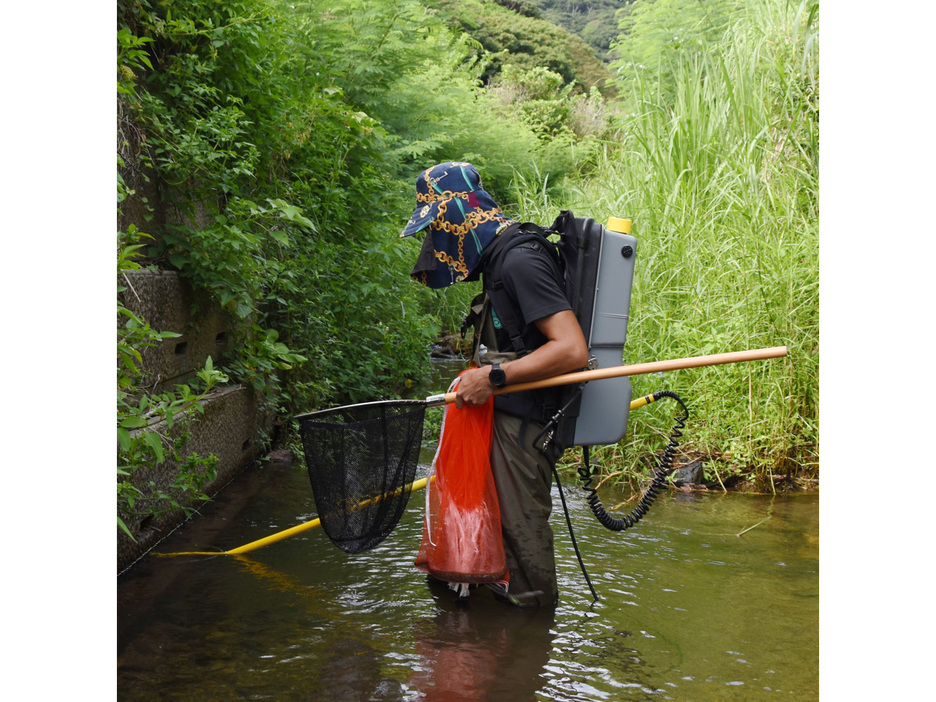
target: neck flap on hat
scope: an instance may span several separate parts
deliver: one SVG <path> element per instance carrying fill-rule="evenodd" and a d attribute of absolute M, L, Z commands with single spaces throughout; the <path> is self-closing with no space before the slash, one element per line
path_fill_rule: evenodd
<path fill-rule="evenodd" d="M 422 249 L 411 275 L 416 280 L 431 288 L 443 288 L 469 278 L 480 260 L 484 248 L 514 221 L 502 214 L 500 207 L 482 187 L 478 172 L 470 163 L 446 162 L 432 167 L 422 172 L 416 180 L 417 206 L 401 236 L 409 236 L 427 229 Z"/>

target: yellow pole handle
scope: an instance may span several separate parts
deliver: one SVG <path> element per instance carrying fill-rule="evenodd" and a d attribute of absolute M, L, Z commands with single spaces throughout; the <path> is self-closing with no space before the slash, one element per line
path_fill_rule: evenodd
<path fill-rule="evenodd" d="M 227 551 L 159 553 L 154 553 L 153 556 L 164 557 L 206 555 L 216 556 L 221 555 L 237 555 L 244 554 L 283 540 L 320 526 L 321 522 L 320 518 L 316 518 L 307 522 L 273 534 L 269 536 Z M 408 486 L 411 491 L 424 489 L 428 483 L 435 480 L 434 475 L 427 478 L 423 478 L 415 481 Z M 365 507 L 383 498 L 397 495 L 404 487 L 395 491 L 360 502 L 356 507 Z"/>

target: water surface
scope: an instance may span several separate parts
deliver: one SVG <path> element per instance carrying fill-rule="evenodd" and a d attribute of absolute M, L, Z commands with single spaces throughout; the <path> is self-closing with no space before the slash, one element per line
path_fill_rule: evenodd
<path fill-rule="evenodd" d="M 412 568 L 421 535 L 422 492 L 414 493 L 402 522 L 385 542 L 367 553 L 349 556 L 332 545 L 321 530 L 313 530 L 243 556 L 144 558 L 118 578 L 118 695 L 121 700 L 532 700 L 810 700 L 818 698 L 818 496 L 777 497 L 706 493 L 663 495 L 637 527 L 618 534 L 605 530 L 593 517 L 571 477 L 564 483 L 579 546 L 600 601 L 594 604 L 572 548 L 555 488 L 553 528 L 556 534 L 561 602 L 556 612 L 519 611 L 494 601 L 486 591 L 473 593 L 466 608 L 455 604 L 450 592 L 429 587 L 421 573 Z M 249 470 L 202 510 L 202 516 L 186 524 L 159 545 L 156 551 L 227 550 L 312 519 L 317 514 L 303 467 L 268 466 Z M 601 490 L 607 507 L 629 497 L 616 489 Z"/>

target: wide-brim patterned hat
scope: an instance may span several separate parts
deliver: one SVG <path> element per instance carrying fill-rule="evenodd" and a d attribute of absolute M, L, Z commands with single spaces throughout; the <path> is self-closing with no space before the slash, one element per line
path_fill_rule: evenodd
<path fill-rule="evenodd" d="M 446 162 L 434 166 L 422 172 L 416 179 L 417 206 L 400 237 L 410 236 L 428 230 L 416 265 L 411 274 L 414 279 L 431 288 L 442 288 L 469 278 L 480 260 L 484 248 L 513 221 L 502 213 L 500 207 L 483 188 L 477 170 L 470 163 Z"/>

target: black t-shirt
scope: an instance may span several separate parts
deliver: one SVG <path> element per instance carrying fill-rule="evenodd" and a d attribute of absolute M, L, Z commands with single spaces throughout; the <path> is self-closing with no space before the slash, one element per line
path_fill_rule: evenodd
<path fill-rule="evenodd" d="M 559 277 L 558 267 L 549 257 L 549 253 L 541 246 L 530 243 L 515 246 L 506 253 L 501 271 L 501 275 L 505 291 L 519 313 L 524 325 L 524 338 L 532 338 L 537 340 L 535 347 L 541 346 L 547 339 L 534 327 L 534 322 L 564 310 L 572 310 L 565 296 L 563 282 Z M 495 314 L 494 322 L 499 350 L 511 350 L 510 337 L 501 326 Z"/>

